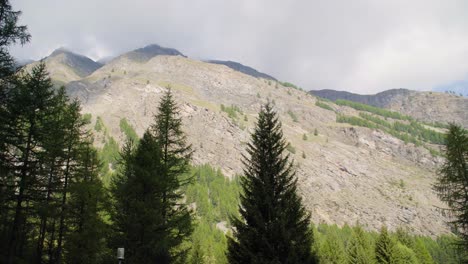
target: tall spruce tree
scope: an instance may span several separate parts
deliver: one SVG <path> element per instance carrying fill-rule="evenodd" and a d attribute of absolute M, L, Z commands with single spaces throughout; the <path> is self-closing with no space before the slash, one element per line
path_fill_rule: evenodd
<path fill-rule="evenodd" d="M 178 113 L 178 109 L 174 101 L 170 90 L 168 90 L 163 97 L 159 106 L 154 125 L 146 132 L 136 148 L 131 143 L 127 143 L 122 152 L 122 162 L 121 171 L 113 181 L 112 193 L 115 200 L 115 209 L 112 216 L 119 233 L 117 243 L 127 247 L 128 263 L 172 263 L 185 261 L 189 248 L 185 246 L 183 242 L 189 239 L 193 229 L 192 224 L 192 215 L 183 201 L 182 187 L 191 181 L 183 179 L 184 173 L 188 171 L 191 148 L 186 142 L 185 135 L 181 128 L 182 123 Z"/>
<path fill-rule="evenodd" d="M 368 264 L 374 262 L 372 244 L 366 233 L 364 231 L 361 226 L 357 225 L 357 226 L 353 228 L 353 232 L 352 237 L 347 249 L 348 255 L 348 263 L 353 264 Z"/>
<path fill-rule="evenodd" d="M 458 125 L 450 124 L 446 139 L 446 150 L 445 152 L 446 160 L 440 171 L 438 179 L 435 188 L 441 200 L 447 203 L 449 207 L 447 211 L 452 217 L 451 225 L 462 240 L 461 245 L 463 251 L 468 252 L 468 131 Z"/>
<path fill-rule="evenodd" d="M 398 263 L 398 252 L 397 243 L 389 234 L 387 229 L 384 225 L 381 229 L 380 233 L 375 245 L 375 255 L 377 263 L 388 264 Z"/>
<path fill-rule="evenodd" d="M 252 135 L 252 139 L 247 148 L 248 157 L 244 156 L 244 176 L 241 180 L 242 192 L 240 198 L 241 204 L 239 208 L 241 219 L 232 219 L 234 230 L 233 238 L 229 238 L 228 245 L 228 259 L 230 263 L 313 263 L 314 259 L 311 252 L 312 248 L 312 233 L 309 227 L 310 217 L 301 203 L 301 199 L 297 192 L 297 182 L 293 164 L 290 160 L 289 154 L 285 154 L 286 143 L 283 137 L 280 121 L 269 102 L 260 111 L 255 130 Z"/>

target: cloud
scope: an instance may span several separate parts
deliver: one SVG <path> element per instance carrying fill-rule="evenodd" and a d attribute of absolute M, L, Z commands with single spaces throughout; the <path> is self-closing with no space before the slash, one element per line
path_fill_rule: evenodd
<path fill-rule="evenodd" d="M 413 1 L 393 0 L 384 1 L 362 0 L 351 1 L 341 0 L 320 1 L 240 0 L 235 1 L 201 0 L 197 1 L 107 0 L 58 1 L 54 0 L 31 1 L 25 0 L 11 0 L 14 8 L 24 11 L 20 22 L 28 25 L 33 41 L 23 47 L 13 47 L 12 52 L 16 57 L 37 59 L 47 55 L 55 48 L 63 46 L 96 59 L 117 54 L 153 43 L 175 48 L 191 57 L 202 59 L 221 59 L 238 61 L 281 79 L 295 83 L 306 89 L 337 89 L 365 93 L 370 93 L 392 88 L 404 88 L 424 90 L 466 78 L 468 69 L 468 17 L 464 12 L 468 7 L 468 1 L 417 0 Z"/>

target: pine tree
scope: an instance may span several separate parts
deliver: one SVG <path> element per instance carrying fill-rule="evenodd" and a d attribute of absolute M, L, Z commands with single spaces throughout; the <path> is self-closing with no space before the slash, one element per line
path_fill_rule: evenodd
<path fill-rule="evenodd" d="M 70 197 L 67 203 L 69 210 L 66 222 L 68 231 L 65 235 L 65 242 L 64 247 L 66 263 L 91 263 L 102 263 L 102 258 L 105 253 L 105 236 L 107 227 L 100 215 L 107 203 L 107 196 L 99 176 L 101 164 L 98 158 L 97 152 L 92 146 L 92 141 L 83 141 L 80 146 L 78 160 L 77 158 L 78 165 L 76 169 L 76 173 L 70 183 Z"/>
<path fill-rule="evenodd" d="M 7 207 L 2 218 L 8 222 L 2 223 L 3 234 L 7 235 L 3 241 L 9 241 L 2 246 L 8 247 L 5 253 L 8 257 L 8 263 L 14 262 L 16 257 L 22 258 L 30 230 L 30 226 L 36 203 L 41 195 L 41 168 L 45 161 L 44 148 L 45 138 L 48 136 L 45 125 L 50 117 L 50 110 L 56 106 L 56 98 L 44 64 L 34 67 L 31 74 L 25 73 L 15 83 L 15 87 L 10 91 L 0 114 L 0 161 L 2 169 L 2 196 Z"/>
<path fill-rule="evenodd" d="M 295 175 L 294 166 L 285 152 L 286 145 L 278 118 L 269 102 L 260 111 L 255 131 L 252 135 L 252 142 L 248 144 L 247 151 L 249 157 L 244 156 L 244 177 L 240 180 L 243 192 L 240 198 L 241 204 L 239 208 L 241 219 L 235 218 L 231 220 L 235 229 L 233 238 L 229 238 L 228 245 L 228 258 L 230 263 L 312 263 L 312 233 L 310 227 L 310 217 L 301 203 L 301 199 L 297 193 L 297 179 Z"/>
<path fill-rule="evenodd" d="M 362 228 L 359 225 L 353 228 L 353 234 L 347 250 L 348 254 L 348 263 L 355 264 L 366 264 L 373 263 L 373 254 L 372 245 L 367 236 Z"/>
<path fill-rule="evenodd" d="M 442 201 L 446 202 L 449 206 L 448 213 L 455 219 L 450 223 L 456 230 L 462 241 L 461 245 L 464 251 L 468 253 L 468 131 L 457 125 L 451 124 L 448 131 L 446 141 L 446 161 L 440 171 L 437 184 L 435 185 L 435 189 Z"/>
<path fill-rule="evenodd" d="M 319 259 L 321 263 L 339 264 L 346 263 L 346 256 L 345 251 L 341 242 L 338 237 L 336 232 L 332 231 L 327 233 L 324 237 L 320 244 L 319 253 Z"/>
<path fill-rule="evenodd" d="M 122 168 L 113 182 L 112 192 L 116 203 L 112 217 L 119 232 L 118 243 L 125 247 L 128 256 L 127 263 L 162 263 L 183 262 L 186 258 L 189 248 L 182 243 L 187 240 L 192 232 L 192 215 L 183 201 L 182 187 L 190 182 L 183 179 L 183 174 L 187 172 L 191 153 L 190 146 L 185 143 L 185 135 L 181 129 L 181 120 L 178 116 L 178 109 L 169 90 L 162 98 L 154 124 L 151 129 L 146 131 L 136 148 L 131 143 L 127 143 L 122 152 Z"/>
<path fill-rule="evenodd" d="M 152 134 L 156 139 L 160 145 L 162 157 L 161 161 L 162 169 L 161 174 L 163 186 L 162 193 L 162 218 L 165 228 L 171 232 L 166 233 L 165 241 L 166 249 L 170 261 L 174 261 L 181 262 L 185 260 L 190 249 L 183 246 L 183 242 L 193 233 L 192 218 L 192 214 L 188 209 L 185 203 L 181 202 L 183 198 L 182 187 L 191 183 L 191 179 L 184 179 L 183 176 L 188 171 L 192 154 L 192 146 L 186 142 L 186 136 L 182 129 L 182 120 L 179 114 L 179 109 L 173 97 L 170 87 L 168 87 L 158 107 L 158 112 L 154 118 L 155 122 L 151 127 Z"/>
<path fill-rule="evenodd" d="M 392 239 L 388 233 L 387 229 L 384 225 L 381 229 L 380 234 L 376 242 L 375 249 L 375 254 L 377 263 L 390 264 L 396 263 L 397 259 L 396 252 L 397 251 L 396 246 L 397 246 L 396 242 Z"/>
<path fill-rule="evenodd" d="M 13 11 L 11 5 L 8 0 L 0 1 L 0 79 L 4 82 L 6 78 L 11 77 L 15 69 L 15 61 L 11 56 L 8 51 L 8 46 L 18 43 L 22 45 L 29 42 L 31 36 L 27 31 L 27 27 L 23 26 L 17 25 L 20 14 L 21 16 L 21 11 Z M 1 88 L 5 88 L 3 82 L 0 86 Z M 2 100 L 2 96 L 0 96 L 0 103 Z M 0 91 L 4 91 L 3 89 Z"/>

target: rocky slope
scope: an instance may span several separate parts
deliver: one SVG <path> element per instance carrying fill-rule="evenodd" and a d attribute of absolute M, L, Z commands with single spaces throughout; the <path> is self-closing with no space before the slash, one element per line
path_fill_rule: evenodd
<path fill-rule="evenodd" d="M 453 122 L 460 124 L 468 128 L 468 98 L 456 95 L 436 92 L 421 92 L 404 89 L 394 89 L 371 95 L 363 95 L 351 93 L 345 91 L 325 90 L 318 90 L 310 91 L 311 94 L 334 101 L 338 99 L 343 99 L 389 109 L 400 112 L 426 122 L 442 122 L 446 123 Z"/>
<path fill-rule="evenodd" d="M 442 162 L 441 158 L 433 157 L 425 148 L 407 144 L 380 131 L 336 123 L 336 113 L 316 106 L 316 97 L 305 92 L 285 87 L 280 84 L 241 73 L 226 66 L 194 60 L 178 54 L 174 56 L 159 55 L 143 60 L 133 60 L 131 54 L 124 54 L 111 61 L 88 76 L 68 83 L 67 88 L 70 95 L 81 99 L 83 113 L 91 113 L 93 122 L 100 116 L 108 127 L 110 134 L 120 140 L 124 139 L 118 124 L 121 118 L 126 118 L 141 135 L 151 122 L 160 98 L 167 86 L 171 87 L 180 106 L 186 133 L 195 150 L 193 160 L 195 164 L 209 163 L 220 168 L 230 177 L 242 172 L 241 156 L 244 152 L 259 109 L 268 100 L 272 101 L 280 115 L 286 139 L 292 144 L 290 150 L 295 160 L 301 195 L 315 222 L 336 223 L 340 225 L 346 223 L 353 224 L 359 221 L 369 229 L 377 229 L 384 224 L 394 229 L 398 226 L 408 226 L 414 233 L 434 235 L 449 232 L 445 224 L 446 219 L 435 208 L 443 206 L 431 188 L 436 176 L 436 168 Z M 221 110 L 221 105 L 228 107 L 234 105 L 238 107 L 237 117 L 230 117 Z M 357 111 L 347 107 L 333 105 L 336 112 L 357 115 Z M 315 137 L 314 129 L 319 133 Z"/>

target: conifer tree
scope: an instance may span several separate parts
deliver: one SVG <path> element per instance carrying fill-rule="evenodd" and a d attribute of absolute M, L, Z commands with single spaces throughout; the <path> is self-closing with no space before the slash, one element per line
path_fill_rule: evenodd
<path fill-rule="evenodd" d="M 0 1 L 0 80 L 4 82 L 6 78 L 11 77 L 15 69 L 15 61 L 11 56 L 8 51 L 8 46 L 18 43 L 22 45 L 29 42 L 31 36 L 27 31 L 27 27 L 23 25 L 17 25 L 20 14 L 21 16 L 21 11 L 15 11 L 13 10 L 9 0 Z M 4 92 L 5 87 L 3 82 L 0 86 L 1 87 L 0 91 Z M 0 103 L 2 100 L 2 93 L 0 93 Z"/>
<path fill-rule="evenodd" d="M 166 229 L 171 231 L 166 233 L 165 242 L 166 250 L 170 256 L 169 260 L 180 262 L 185 260 L 190 249 L 183 246 L 183 242 L 193 233 L 192 218 L 192 214 L 188 209 L 185 203 L 182 202 L 183 196 L 182 187 L 192 183 L 190 178 L 183 178 L 184 174 L 188 172 L 192 153 L 192 146 L 187 143 L 186 136 L 182 128 L 182 120 L 179 114 L 179 109 L 174 99 L 170 87 L 168 87 L 158 107 L 158 111 L 154 118 L 154 123 L 151 127 L 151 132 L 153 136 L 158 142 L 161 149 L 161 170 L 160 172 L 162 180 L 162 220 Z"/>
<path fill-rule="evenodd" d="M 119 232 L 118 242 L 127 248 L 128 263 L 169 263 L 185 261 L 189 249 L 183 244 L 189 237 L 192 232 L 192 215 L 183 201 L 182 187 L 190 182 L 183 179 L 183 173 L 187 172 L 191 153 L 190 146 L 185 143 L 185 135 L 181 128 L 181 120 L 178 116 L 178 109 L 169 89 L 162 98 L 154 124 L 150 129 L 146 131 L 136 148 L 131 143 L 127 143 L 122 152 L 122 169 L 113 182 L 112 192 L 116 203 L 112 217 Z"/>
<path fill-rule="evenodd" d="M 377 263 L 387 264 L 391 264 L 396 263 L 397 259 L 397 251 L 396 246 L 397 246 L 396 242 L 392 239 L 388 233 L 387 229 L 384 225 L 381 229 L 379 236 L 376 242 L 375 249 L 375 254 Z"/>
<path fill-rule="evenodd" d="M 107 227 L 100 215 L 107 203 L 107 196 L 99 176 L 99 172 L 101 168 L 101 164 L 98 158 L 97 152 L 92 146 L 92 141 L 85 141 L 80 144 L 77 162 L 77 166 L 75 174 L 70 183 L 70 197 L 67 203 L 69 208 L 66 221 L 67 229 L 65 236 L 64 252 L 66 263 L 70 263 L 83 264 L 102 263 L 103 256 L 106 252 L 105 245 L 105 236 Z"/>
<path fill-rule="evenodd" d="M 228 259 L 230 263 L 313 263 L 312 252 L 312 233 L 309 227 L 310 217 L 301 203 L 301 199 L 297 193 L 297 179 L 295 175 L 294 166 L 285 150 L 287 144 L 284 140 L 279 120 L 270 103 L 267 103 L 260 111 L 256 127 L 252 135 L 252 139 L 247 148 L 248 157 L 244 156 L 244 176 L 241 180 L 242 192 L 240 199 L 241 203 L 239 208 L 241 219 L 232 219 L 234 230 L 233 238 L 229 238 L 228 245 Z"/>
<path fill-rule="evenodd" d="M 22 258 L 24 247 L 29 235 L 30 216 L 37 200 L 40 195 L 41 180 L 40 173 L 44 160 L 44 139 L 47 135 L 45 128 L 49 115 L 49 110 L 55 107 L 56 100 L 54 92 L 44 64 L 40 64 L 33 69 L 31 74 L 26 73 L 15 82 L 15 87 L 10 91 L 0 115 L 0 157 L 3 177 L 1 185 L 5 204 L 7 208 L 2 213 L 6 214 L 6 222 L 2 226 L 6 231 L 1 233 L 8 234 L 4 241 L 9 241 L 3 244 L 7 249 L 8 263 L 14 262 L 16 257 Z"/>
<path fill-rule="evenodd" d="M 347 250 L 348 254 L 348 263 L 353 264 L 364 264 L 373 263 L 373 251 L 371 245 L 371 243 L 368 238 L 363 229 L 359 225 L 353 228 L 353 234 Z"/>
<path fill-rule="evenodd" d="M 434 187 L 442 201 L 446 202 L 449 207 L 448 212 L 454 220 L 450 222 L 458 234 L 462 241 L 461 246 L 465 252 L 468 252 L 468 132 L 458 125 L 450 124 L 446 140 L 447 145 L 445 153 L 446 159 L 445 163 L 442 167 L 439 174 L 438 181 Z"/>

